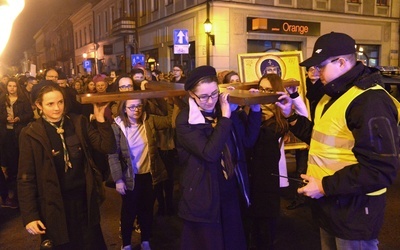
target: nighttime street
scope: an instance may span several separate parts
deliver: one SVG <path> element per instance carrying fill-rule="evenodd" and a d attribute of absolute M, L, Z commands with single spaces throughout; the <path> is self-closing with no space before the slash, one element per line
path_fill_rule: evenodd
<path fill-rule="evenodd" d="M 398 250 L 400 246 L 400 0 L 132 0 L 0 0 L 0 152 L 0 250 L 41 249 L 41 233 L 58 249 L 163 250 L 282 250 L 360 249 Z M 96 202 L 102 193 L 101 185 L 104 180 L 115 188 L 105 187 L 106 198 L 103 204 Z"/>
<path fill-rule="evenodd" d="M 275 245 L 275 250 L 316 250 L 320 249 L 318 232 L 312 222 L 309 207 L 305 206 L 292 210 L 287 210 L 286 207 L 290 204 L 293 191 L 291 188 L 282 189 L 281 200 L 281 217 L 278 223 L 278 234 Z M 0 249 L 4 250 L 25 249 L 39 249 L 39 237 L 29 235 L 23 227 L 18 210 L 4 208 L 0 208 Z M 400 248 L 400 236 L 398 229 L 400 222 L 400 216 L 398 210 L 400 206 L 400 176 L 393 185 L 388 189 L 388 202 L 386 213 L 385 222 L 379 238 L 380 242 L 379 249 L 384 250 L 392 250 Z M 180 235 L 182 224 L 181 220 L 176 216 L 169 217 L 155 217 L 153 228 L 153 236 L 150 242 L 153 250 L 174 250 L 179 249 Z M 102 207 L 102 229 L 109 250 L 118 250 L 121 246 L 121 241 L 118 236 L 120 201 L 120 197 L 116 191 L 106 188 L 107 192 L 107 199 L 105 203 Z M 132 238 L 132 244 L 135 250 L 140 250 L 139 238 L 139 234 L 133 231 Z M 288 154 L 288 163 L 289 171 L 293 171 L 293 159 Z"/>

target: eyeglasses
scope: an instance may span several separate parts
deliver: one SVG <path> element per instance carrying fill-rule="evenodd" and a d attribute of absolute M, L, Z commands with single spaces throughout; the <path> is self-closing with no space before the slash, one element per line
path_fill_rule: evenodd
<path fill-rule="evenodd" d="M 339 60 L 341 58 L 338 58 L 334 59 L 325 63 L 326 64 L 322 64 L 314 66 L 314 67 L 317 71 L 321 71 L 321 69 L 322 69 L 327 65 L 330 63 L 332 63 Z"/>
<path fill-rule="evenodd" d="M 182 70 L 178 69 L 173 69 L 174 72 L 180 72 Z"/>
<path fill-rule="evenodd" d="M 259 88 L 259 92 L 264 93 L 274 93 L 275 91 L 271 88 L 264 88 L 260 86 Z"/>
<path fill-rule="evenodd" d="M 58 76 L 54 76 L 48 75 L 45 77 L 48 78 L 58 79 Z"/>
<path fill-rule="evenodd" d="M 206 102 L 210 99 L 208 98 L 214 99 L 218 97 L 219 95 L 219 91 L 218 89 L 216 90 L 215 91 L 210 94 L 212 95 L 199 95 L 201 96 L 196 95 L 193 91 L 192 93 L 201 101 L 199 102 Z"/>
<path fill-rule="evenodd" d="M 139 104 L 141 105 L 134 105 L 129 107 L 125 107 L 131 111 L 140 110 L 143 108 L 143 104 Z"/>
<path fill-rule="evenodd" d="M 133 88 L 133 85 L 129 84 L 130 85 L 123 85 L 119 86 L 119 89 L 122 90 L 128 90 Z"/>

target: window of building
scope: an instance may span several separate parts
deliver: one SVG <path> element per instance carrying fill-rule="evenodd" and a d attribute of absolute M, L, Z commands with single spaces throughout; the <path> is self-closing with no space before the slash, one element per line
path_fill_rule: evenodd
<path fill-rule="evenodd" d="M 313 9 L 318 10 L 330 10 L 330 0 L 315 0 L 313 3 Z"/>
<path fill-rule="evenodd" d="M 275 0 L 274 5 L 277 6 L 293 7 L 295 7 L 295 1 L 293 0 Z"/>
<path fill-rule="evenodd" d="M 173 4 L 173 0 L 165 0 L 165 4 L 166 6 L 169 5 Z"/>
<path fill-rule="evenodd" d="M 93 32 L 92 31 L 92 24 L 89 24 L 89 42 L 92 42 L 93 41 L 92 36 Z"/>
<path fill-rule="evenodd" d="M 105 29 L 105 33 L 108 33 L 109 30 L 108 13 L 106 10 L 104 13 L 104 19 Z"/>
<path fill-rule="evenodd" d="M 152 2 L 151 11 L 153 12 L 158 10 L 159 8 L 159 0 L 153 0 Z"/>
<path fill-rule="evenodd" d="M 78 35 L 76 31 L 75 34 L 75 47 L 76 49 L 79 48 L 78 41 Z"/>
<path fill-rule="evenodd" d="M 388 0 L 376 0 L 376 5 L 384 6 L 388 6 Z"/>
<path fill-rule="evenodd" d="M 169 53 L 171 56 L 170 63 L 170 67 L 172 67 L 168 70 L 172 70 L 173 65 L 182 65 L 184 69 L 184 74 L 187 76 L 196 66 L 195 59 L 196 57 L 195 42 L 189 42 L 189 54 L 174 54 L 174 47 L 172 46 L 169 47 Z M 168 73 L 166 68 L 164 73 Z"/>
<path fill-rule="evenodd" d="M 101 19 L 101 15 L 98 15 L 98 37 L 101 37 L 102 35 L 102 30 Z"/>
<path fill-rule="evenodd" d="M 301 49 L 301 42 L 289 41 L 282 41 L 262 40 L 248 40 L 248 53 L 255 53 L 271 51 L 300 51 Z"/>
<path fill-rule="evenodd" d="M 360 14 L 362 14 L 362 5 L 361 0 L 347 0 L 347 3 L 345 7 L 345 13 Z"/>
<path fill-rule="evenodd" d="M 113 22 L 116 18 L 115 17 L 115 7 L 113 6 L 112 5 L 110 10 L 111 14 L 111 19 Z"/>
<path fill-rule="evenodd" d="M 146 15 L 146 0 L 141 0 L 140 3 L 140 17 L 142 17 Z"/>
<path fill-rule="evenodd" d="M 130 1 L 129 6 L 130 15 L 133 19 L 134 17 L 134 21 L 136 19 L 137 11 L 137 7 L 134 1 Z"/>
<path fill-rule="evenodd" d="M 84 44 L 86 45 L 88 43 L 87 40 L 87 30 L 85 26 L 84 29 Z"/>
<path fill-rule="evenodd" d="M 379 57 L 380 46 L 378 45 L 373 45 L 357 44 L 357 60 L 361 61 L 367 66 L 371 67 L 375 67 L 380 66 Z"/>
<path fill-rule="evenodd" d="M 122 1 L 119 1 L 118 6 L 118 18 L 122 18 L 124 16 L 123 13 L 123 8 Z"/>
<path fill-rule="evenodd" d="M 82 30 L 79 30 L 79 47 L 82 47 Z"/>

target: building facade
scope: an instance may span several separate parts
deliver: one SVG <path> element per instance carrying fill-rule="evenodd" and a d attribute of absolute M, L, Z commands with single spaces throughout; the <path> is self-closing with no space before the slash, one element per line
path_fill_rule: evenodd
<path fill-rule="evenodd" d="M 389 65 L 399 66 L 399 36 L 400 0 L 235 0 L 103 0 L 85 4 L 68 18 L 73 28 L 72 36 L 74 47 L 73 66 L 75 74 L 89 72 L 81 66 L 84 60 L 92 61 L 90 73 L 118 71 L 119 72 L 128 72 L 132 66 L 131 55 L 143 54 L 146 66 L 166 72 L 170 71 L 175 64 L 182 64 L 187 72 L 197 66 L 209 64 L 220 70 L 238 70 L 238 54 L 274 51 L 302 51 L 303 59 L 311 56 L 314 43 L 319 36 L 332 31 L 347 33 L 355 39 L 359 50 L 359 59 L 369 66 Z M 174 30 L 187 30 L 189 47 L 183 55 L 173 50 L 176 39 Z M 43 53 L 43 36 L 52 30 L 43 28 L 36 36 L 38 60 L 52 61 L 48 53 Z M 211 33 L 205 34 L 204 24 L 207 19 L 212 23 Z M 45 60 L 42 55 L 46 54 Z"/>

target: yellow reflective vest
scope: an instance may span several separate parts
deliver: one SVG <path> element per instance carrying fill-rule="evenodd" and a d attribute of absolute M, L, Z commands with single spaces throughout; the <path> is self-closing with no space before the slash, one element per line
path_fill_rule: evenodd
<path fill-rule="evenodd" d="M 355 141 L 353 136 L 347 125 L 345 114 L 350 103 L 359 95 L 368 90 L 384 90 L 381 86 L 377 85 L 368 89 L 364 90 L 354 86 L 345 93 L 337 100 L 331 106 L 322 116 L 323 107 L 329 102 L 330 97 L 326 95 L 321 99 L 316 108 L 315 114 L 314 125 L 310 144 L 308 164 L 307 174 L 321 180 L 326 176 L 332 175 L 337 171 L 349 165 L 357 164 L 358 162 L 352 151 Z M 367 194 L 368 195 L 379 195 L 386 192 L 386 188 Z M 388 93 L 395 104 L 398 110 L 400 110 L 400 103 Z"/>

